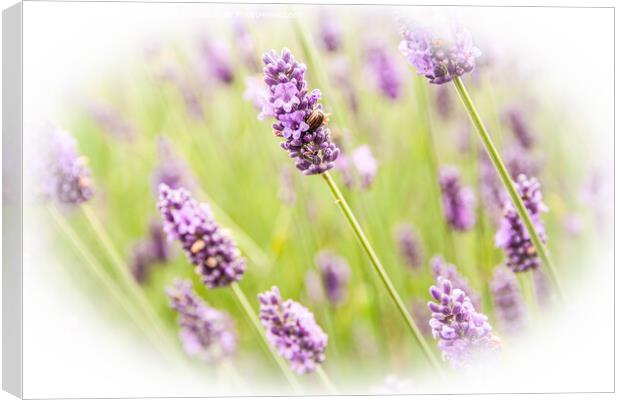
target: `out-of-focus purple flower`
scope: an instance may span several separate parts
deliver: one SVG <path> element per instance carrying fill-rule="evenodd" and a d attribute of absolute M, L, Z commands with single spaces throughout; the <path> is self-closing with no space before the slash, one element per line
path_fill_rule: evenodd
<path fill-rule="evenodd" d="M 472 228 L 475 223 L 475 198 L 471 189 L 467 187 L 462 187 L 460 183 L 460 174 L 456 168 L 449 166 L 441 168 L 439 177 L 442 196 L 442 203 L 444 215 L 450 227 L 458 231 L 466 231 Z"/>
<path fill-rule="evenodd" d="M 498 230 L 495 236 L 495 243 L 497 247 L 503 248 L 506 256 L 506 265 L 515 272 L 520 272 L 537 268 L 540 264 L 540 259 L 532 242 L 528 232 L 511 201 L 507 200 L 504 206 L 504 214 Z M 525 175 L 521 175 L 517 178 L 516 185 L 517 189 L 531 218 L 537 233 L 543 242 L 547 241 L 544 225 L 540 214 L 547 211 L 547 208 L 543 202 L 540 188 L 540 184 L 536 178 L 532 178 L 528 179 Z"/>
<path fill-rule="evenodd" d="M 429 324 L 432 328 L 433 336 L 438 342 L 438 346 L 442 353 L 443 358 L 454 368 L 462 368 L 472 366 L 481 354 L 499 349 L 499 339 L 493 335 L 492 326 L 488 323 L 488 319 L 484 314 L 477 312 L 467 295 L 460 289 L 453 286 L 450 280 L 440 277 L 436 286 L 431 286 L 430 293 L 435 301 L 427 303 L 432 315 Z"/>
<path fill-rule="evenodd" d="M 280 184 L 279 197 L 283 204 L 288 206 L 292 206 L 295 204 L 297 197 L 295 186 L 294 177 L 291 169 L 287 168 L 282 168 L 280 175 Z"/>
<path fill-rule="evenodd" d="M 261 113 L 263 117 L 267 115 L 273 116 L 276 120 L 272 127 L 276 136 L 284 138 L 281 147 L 288 152 L 290 157 L 296 159 L 296 167 L 307 175 L 320 174 L 332 168 L 340 152 L 330 138 L 330 131 L 325 125 L 327 119 L 319 102 L 321 94 L 317 88 L 308 94 L 306 81 L 304 77 L 306 66 L 296 61 L 288 49 L 283 49 L 279 56 L 273 49 L 263 56 L 265 82 L 268 87 L 268 102 Z"/>
<path fill-rule="evenodd" d="M 348 102 L 349 107 L 353 113 L 357 113 L 359 108 L 359 102 L 356 88 L 352 80 L 351 75 L 352 75 L 351 68 L 347 59 L 343 56 L 340 56 L 333 59 L 330 64 L 331 75 L 336 86 L 340 88 Z"/>
<path fill-rule="evenodd" d="M 258 295 L 260 303 L 260 319 L 266 331 L 268 339 L 281 356 L 288 361 L 292 370 L 299 374 L 303 374 L 314 371 L 325 359 L 325 352 L 328 340 L 327 336 L 315 321 L 313 314 L 302 305 L 290 299 L 283 301 L 278 288 L 274 286 L 271 290 Z"/>
<path fill-rule="evenodd" d="M 168 296 L 171 308 L 178 312 L 178 323 L 180 327 L 179 337 L 187 354 L 207 362 L 216 362 L 234 353 L 236 349 L 237 339 L 232 320 L 228 315 L 211 307 L 206 303 L 193 291 L 191 282 L 185 280 L 175 280 L 172 286 L 168 287 L 166 291 Z"/>
<path fill-rule="evenodd" d="M 491 162 L 487 153 L 483 151 L 479 152 L 478 177 L 480 185 L 480 196 L 485 208 L 491 215 L 492 219 L 496 222 L 501 218 L 502 210 L 503 206 L 508 199 L 508 195 L 499 178 L 496 171 Z"/>
<path fill-rule="evenodd" d="M 479 49 L 475 47 L 468 32 L 457 26 L 448 37 L 437 37 L 428 29 L 417 27 L 403 27 L 402 32 L 403 39 L 400 43 L 399 50 L 416 69 L 418 73 L 429 79 L 430 83 L 441 84 L 451 81 L 455 77 L 470 72 L 475 68 L 476 60 L 481 54 Z"/>
<path fill-rule="evenodd" d="M 209 38 L 203 38 L 201 42 L 201 52 L 206 70 L 210 76 L 225 84 L 230 84 L 235 80 L 230 58 L 229 49 L 225 42 L 217 39 Z"/>
<path fill-rule="evenodd" d="M 366 50 L 366 58 L 368 66 L 378 88 L 385 97 L 391 100 L 395 100 L 399 98 L 402 91 L 403 81 L 402 72 L 399 67 L 394 58 L 381 43 L 370 43 Z"/>
<path fill-rule="evenodd" d="M 353 150 L 351 153 L 351 159 L 354 166 L 360 179 L 362 188 L 367 189 L 371 186 L 374 181 L 377 172 L 378 166 L 377 160 L 373 156 L 369 145 L 361 145 Z"/>
<path fill-rule="evenodd" d="M 201 277 L 203 284 L 210 288 L 225 287 L 241 279 L 245 271 L 245 260 L 240 254 L 228 231 L 224 230 L 215 222 L 208 204 L 204 203 L 198 203 L 191 195 L 189 191 L 183 188 L 173 189 L 164 184 L 160 184 L 158 207 L 163 218 L 164 229 L 170 241 L 179 240 L 191 263 L 196 266 L 195 270 Z"/>
<path fill-rule="evenodd" d="M 196 179 L 191 172 L 190 168 L 180 156 L 175 153 L 171 142 L 167 137 L 160 135 L 157 140 L 158 152 L 159 159 L 157 167 L 153 175 L 153 186 L 157 194 L 160 186 L 162 183 L 173 189 L 177 189 L 182 187 L 191 190 L 196 186 Z"/>
<path fill-rule="evenodd" d="M 504 266 L 500 265 L 496 269 L 490 282 L 490 286 L 495 312 L 502 325 L 502 330 L 507 333 L 517 333 L 523 329 L 527 319 L 527 309 L 520 290 L 515 274 Z"/>
<path fill-rule="evenodd" d="M 44 150 L 47 154 L 41 168 L 41 183 L 44 196 L 53 198 L 60 203 L 78 205 L 90 200 L 94 194 L 90 170 L 87 165 L 87 158 L 79 154 L 76 140 L 67 132 L 55 126 L 49 125 L 45 130 L 47 145 Z"/>
<path fill-rule="evenodd" d="M 462 276 L 454 265 L 447 263 L 440 255 L 436 255 L 430 260 L 433 277 L 437 280 L 440 278 L 444 278 L 449 280 L 453 286 L 463 291 L 471 301 L 475 308 L 479 309 L 481 306 L 481 298 L 470 286 L 468 280 Z"/>
<path fill-rule="evenodd" d="M 332 13 L 325 12 L 321 12 L 318 25 L 320 41 L 324 49 L 329 52 L 336 52 L 342 47 L 342 36 L 343 35 L 341 26 Z"/>
<path fill-rule="evenodd" d="M 564 217 L 562 223 L 564 229 L 569 235 L 574 237 L 579 236 L 582 232 L 584 228 L 584 223 L 582 219 L 579 215 L 575 214 L 569 214 Z"/>
<path fill-rule="evenodd" d="M 531 131 L 521 110 L 515 107 L 511 107 L 505 111 L 505 119 L 518 142 L 523 148 L 530 149 L 534 146 L 535 143 L 534 136 Z"/>
<path fill-rule="evenodd" d="M 316 262 L 321 273 L 322 282 L 328 299 L 332 305 L 341 305 L 346 299 L 347 292 L 346 294 L 347 285 L 350 279 L 350 268 L 346 260 L 329 251 L 323 251 L 317 255 Z"/>
<path fill-rule="evenodd" d="M 110 105 L 102 102 L 97 102 L 92 100 L 86 102 L 86 108 L 88 113 L 96 122 L 104 132 L 118 139 L 129 140 L 133 138 L 135 134 L 135 129 L 118 111 Z"/>
<path fill-rule="evenodd" d="M 541 160 L 526 149 L 518 145 L 512 144 L 514 145 L 507 146 L 502 152 L 503 158 L 506 166 L 512 178 L 516 180 L 519 175 L 523 174 L 527 176 L 532 176 L 537 175 L 540 170 L 541 164 Z"/>
<path fill-rule="evenodd" d="M 245 82 L 246 88 L 243 94 L 243 99 L 250 102 L 254 106 L 257 111 L 262 111 L 266 104 L 268 100 L 267 88 L 266 87 L 259 77 L 249 76 L 245 78 Z"/>
<path fill-rule="evenodd" d="M 341 153 L 335 164 L 335 169 L 342 173 L 344 184 L 350 189 L 358 187 L 363 190 L 368 190 L 372 185 L 376 176 L 378 165 L 377 161 L 373 156 L 369 145 L 361 145 L 354 149 L 348 154 Z"/>
<path fill-rule="evenodd" d="M 423 262 L 424 255 L 422 246 L 420 242 L 419 236 L 411 224 L 403 223 L 396 227 L 395 232 L 395 237 L 401 256 L 407 265 L 408 266 L 414 269 L 419 269 Z"/>
<path fill-rule="evenodd" d="M 436 108 L 439 116 L 445 120 L 449 119 L 451 117 L 453 110 L 453 101 L 451 91 L 449 87 L 443 86 L 439 86 L 436 92 L 435 100 L 436 102 Z"/>
<path fill-rule="evenodd" d="M 137 282 L 141 284 L 147 280 L 153 266 L 157 263 L 163 263 L 169 260 L 171 251 L 169 243 L 166 239 L 161 223 L 153 219 L 149 225 L 149 232 L 148 236 L 136 242 L 133 246 L 131 252 L 130 265 L 132 274 Z"/>
<path fill-rule="evenodd" d="M 252 36 L 250 34 L 244 21 L 239 18 L 235 18 L 233 21 L 233 32 L 235 39 L 235 46 L 240 53 L 241 58 L 247 69 L 252 73 L 260 72 L 260 65 Z"/>
<path fill-rule="evenodd" d="M 534 286 L 534 290 L 537 302 L 542 306 L 546 306 L 548 303 L 551 296 L 551 289 L 549 280 L 546 274 L 542 268 L 537 268 L 532 271 L 533 275 Z"/>

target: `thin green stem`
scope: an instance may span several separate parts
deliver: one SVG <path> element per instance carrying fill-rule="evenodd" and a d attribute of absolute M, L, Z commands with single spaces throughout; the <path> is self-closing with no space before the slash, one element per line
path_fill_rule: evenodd
<path fill-rule="evenodd" d="M 321 175 L 327 184 L 337 204 L 346 218 L 374 268 L 382 281 L 391 298 L 405 321 L 430 364 L 441 374 L 441 368 L 438 362 L 424 338 L 420 330 L 417 326 L 396 290 L 391 280 L 387 274 L 382 264 L 349 206 L 330 174 L 326 172 Z"/>
<path fill-rule="evenodd" d="M 255 312 L 244 293 L 239 286 L 237 282 L 233 282 L 230 286 L 235 296 L 252 325 L 269 351 L 276 363 L 282 371 L 286 378 L 297 394 L 303 393 L 297 381 L 283 359 L 277 354 L 275 352 L 273 348 L 270 344 Z"/>
<path fill-rule="evenodd" d="M 165 355 L 168 355 L 158 336 L 153 336 L 153 332 L 150 328 L 147 322 L 143 319 L 143 315 L 135 310 L 127 300 L 115 282 L 108 275 L 103 267 L 87 248 L 65 218 L 54 205 L 49 205 L 48 210 L 52 217 L 63 233 L 69 240 L 80 254 L 94 275 L 110 293 L 114 299 L 130 317 L 134 323 L 138 326 L 149 339 L 157 349 Z"/>
<path fill-rule="evenodd" d="M 165 334 L 165 329 L 143 292 L 131 275 L 126 264 L 122 259 L 102 225 L 89 205 L 85 204 L 80 207 L 83 213 L 96 235 L 104 249 L 108 254 L 114 267 L 126 288 L 136 301 L 155 331 L 165 343 L 170 344 L 169 337 Z"/>
<path fill-rule="evenodd" d="M 324 370 L 321 365 L 317 365 L 316 370 L 317 373 L 326 388 L 330 393 L 331 394 L 335 394 L 338 392 L 337 391 L 334 385 L 329 377 Z"/>
<path fill-rule="evenodd" d="M 476 129 L 483 144 L 504 186 L 508 192 L 512 201 L 516 208 L 521 219 L 524 223 L 537 253 L 547 268 L 560 298 L 564 298 L 563 293 L 556 269 L 552 261 L 547 248 L 537 233 L 532 220 L 496 148 L 489 134 L 484 126 L 478 113 L 460 77 L 455 77 L 453 81 L 459 96 L 468 113 L 473 124 Z"/>

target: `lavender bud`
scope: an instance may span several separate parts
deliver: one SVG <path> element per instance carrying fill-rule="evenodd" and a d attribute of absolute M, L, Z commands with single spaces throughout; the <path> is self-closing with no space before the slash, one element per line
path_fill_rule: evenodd
<path fill-rule="evenodd" d="M 339 154 L 339 149 L 331 142 L 329 129 L 325 126 L 326 117 L 319 102 L 321 93 L 318 89 L 308 92 L 307 83 L 304 77 L 306 66 L 296 61 L 288 49 L 283 49 L 280 56 L 273 50 L 263 55 L 264 69 L 264 78 L 268 88 L 268 101 L 259 117 L 267 115 L 273 116 L 276 121 L 273 125 L 274 133 L 285 140 L 280 145 L 290 156 L 296 160 L 296 167 L 306 175 L 320 174 L 332 168 Z"/>
<path fill-rule="evenodd" d="M 42 189 L 46 197 L 54 197 L 59 203 L 78 205 L 88 201 L 93 197 L 94 191 L 92 185 L 91 172 L 87 165 L 87 158 L 79 155 L 76 140 L 66 132 L 55 126 L 48 126 L 46 130 L 48 143 L 46 147 L 47 155 L 42 167 Z"/>
<path fill-rule="evenodd" d="M 125 120 L 119 112 L 111 106 L 107 104 L 99 102 L 89 101 L 86 107 L 88 112 L 105 133 L 117 138 L 125 140 L 128 140 L 132 139 L 135 133 L 134 128 L 129 122 Z"/>
<path fill-rule="evenodd" d="M 260 303 L 260 320 L 266 331 L 268 340 L 281 356 L 288 361 L 293 371 L 299 374 L 303 374 L 314 371 L 317 366 L 325 360 L 325 352 L 328 340 L 327 336 L 315 321 L 313 314 L 302 305 L 292 300 L 283 301 L 278 288 L 274 286 L 271 290 L 258 295 Z"/>
<path fill-rule="evenodd" d="M 164 184 L 160 184 L 158 207 L 164 220 L 164 229 L 170 241 L 179 240 L 190 262 L 196 266 L 195 270 L 201 277 L 203 284 L 210 288 L 225 287 L 241 279 L 245 270 L 245 261 L 229 234 L 216 223 L 213 217 L 209 206 L 205 203 L 198 203 L 185 188 L 173 189 Z"/>
<path fill-rule="evenodd" d="M 147 237 L 136 242 L 132 247 L 130 261 L 130 267 L 132 274 L 137 282 L 141 284 L 146 281 L 154 264 L 167 262 L 170 258 L 170 246 L 164 234 L 162 224 L 153 219 L 149 225 L 149 233 Z"/>
<path fill-rule="evenodd" d="M 507 333 L 516 333 L 522 330 L 527 320 L 527 310 L 515 274 L 504 266 L 497 267 L 490 282 L 490 286 L 495 312 L 502 325 L 503 331 Z"/>
<path fill-rule="evenodd" d="M 327 12 L 321 12 L 318 24 L 320 41 L 324 49 L 329 52 L 336 52 L 342 47 L 342 30 L 341 26 L 335 18 Z"/>
<path fill-rule="evenodd" d="M 207 362 L 216 362 L 235 353 L 237 340 L 232 321 L 228 315 L 211 307 L 206 303 L 193 291 L 191 283 L 186 280 L 175 280 L 172 286 L 168 287 L 166 291 L 170 302 L 170 307 L 179 313 L 178 322 L 180 328 L 179 337 L 187 354 Z"/>
<path fill-rule="evenodd" d="M 332 305 L 341 305 L 346 299 L 346 287 L 350 279 L 350 268 L 347 262 L 342 258 L 329 251 L 323 251 L 317 255 L 316 262 L 321 273 L 322 282 L 328 299 Z"/>
<path fill-rule="evenodd" d="M 436 37 L 430 30 L 416 27 L 412 28 L 403 27 L 402 32 L 403 39 L 400 43 L 399 50 L 416 69 L 418 73 L 429 79 L 430 83 L 441 84 L 451 81 L 454 77 L 461 76 L 474 70 L 476 62 L 481 53 L 473 44 L 470 33 L 459 27 L 453 30 L 451 34 L 446 37 Z"/>
<path fill-rule="evenodd" d="M 500 226 L 495 235 L 495 243 L 496 247 L 503 248 L 506 256 L 506 265 L 515 272 L 520 272 L 537 268 L 541 262 L 527 230 L 520 218 L 517 211 L 510 200 L 506 200 L 504 207 L 504 213 L 501 221 Z M 541 218 L 541 213 L 547 211 L 547 208 L 542 201 L 542 195 L 540 189 L 540 184 L 536 178 L 528 179 L 525 175 L 521 175 L 517 178 L 516 185 L 517 189 L 531 218 L 537 233 L 543 242 L 546 242 L 546 235 L 544 225 Z"/>
<path fill-rule="evenodd" d="M 481 306 L 481 297 L 469 286 L 469 282 L 458 271 L 455 266 L 444 261 L 443 257 L 436 255 L 431 260 L 431 267 L 433 276 L 435 279 L 444 278 L 449 280 L 455 288 L 457 288 L 463 291 L 471 301 L 475 308 L 479 309 Z"/>
<path fill-rule="evenodd" d="M 434 338 L 438 340 L 438 346 L 442 353 L 443 358 L 448 361 L 453 368 L 463 368 L 471 366 L 482 353 L 497 350 L 499 346 L 499 339 L 493 335 L 492 328 L 484 314 L 477 312 L 468 296 L 460 289 L 453 286 L 451 281 L 440 276 L 437 281 L 437 286 L 432 286 L 430 291 L 436 302 L 429 302 L 428 305 L 431 312 L 430 324 Z"/>
<path fill-rule="evenodd" d="M 460 231 L 466 231 L 472 228 L 475 223 L 475 199 L 472 190 L 466 187 L 461 187 L 459 171 L 453 167 L 443 167 L 440 171 L 440 184 L 442 195 L 442 202 L 444 214 L 449 226 L 455 230 Z"/>
<path fill-rule="evenodd" d="M 413 269 L 419 269 L 423 262 L 423 251 L 419 237 L 412 225 L 406 223 L 402 223 L 395 229 L 395 236 L 401 256 L 407 265 Z"/>

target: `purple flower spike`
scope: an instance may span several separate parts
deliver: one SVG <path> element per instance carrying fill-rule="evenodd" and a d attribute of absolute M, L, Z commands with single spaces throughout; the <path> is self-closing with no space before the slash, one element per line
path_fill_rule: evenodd
<path fill-rule="evenodd" d="M 377 174 L 378 164 L 377 160 L 373 157 L 370 146 L 366 145 L 362 145 L 354 149 L 351 153 L 351 160 L 360 178 L 362 189 L 369 189 L 372 185 Z"/>
<path fill-rule="evenodd" d="M 191 283 L 186 280 L 175 280 L 174 284 L 166 289 L 171 308 L 179 313 L 178 322 L 180 328 L 179 337 L 187 354 L 207 362 L 217 362 L 223 358 L 231 355 L 235 352 L 237 340 L 232 321 L 228 315 L 209 306 L 193 291 Z"/>
<path fill-rule="evenodd" d="M 520 272 L 537 268 L 541 262 L 527 230 L 511 201 L 505 201 L 503 217 L 498 230 L 495 236 L 495 243 L 497 247 L 503 248 L 506 256 L 506 265 L 515 272 Z M 517 189 L 534 224 L 537 233 L 543 242 L 546 242 L 546 235 L 544 225 L 541 218 L 541 213 L 547 211 L 547 208 L 542 201 L 542 195 L 540 189 L 540 184 L 536 178 L 529 179 L 524 175 L 520 175 L 517 179 L 516 183 Z"/>
<path fill-rule="evenodd" d="M 438 346 L 442 353 L 443 358 L 454 368 L 463 368 L 471 366 L 482 353 L 493 351 L 499 348 L 499 339 L 493 335 L 492 328 L 485 315 L 476 311 L 470 300 L 462 290 L 453 286 L 450 280 L 440 277 L 436 286 L 430 288 L 431 295 L 435 301 L 428 302 L 428 307 L 431 312 L 430 324 L 433 336 L 438 342 Z"/>
<path fill-rule="evenodd" d="M 375 81 L 377 86 L 381 92 L 387 99 L 394 100 L 398 99 L 401 95 L 403 83 L 402 71 L 399 68 L 399 64 L 396 63 L 394 57 L 386 51 L 385 47 L 377 42 L 368 46 L 366 53 L 366 57 L 369 69 Z"/>
<path fill-rule="evenodd" d="M 271 290 L 258 295 L 260 303 L 260 319 L 266 331 L 268 339 L 282 357 L 288 361 L 293 371 L 301 375 L 312 371 L 325 360 L 325 352 L 328 340 L 327 336 L 315 321 L 313 314 L 302 305 L 292 300 L 283 301 L 278 288 L 274 286 Z"/>
<path fill-rule="evenodd" d="M 450 227 L 457 231 L 466 231 L 472 228 L 475 223 L 475 198 L 471 189 L 462 187 L 460 183 L 460 176 L 458 170 L 452 167 L 443 167 L 440 172 L 440 183 L 442 195 L 442 202 L 444 215 Z"/>
<path fill-rule="evenodd" d="M 149 226 L 149 235 L 133 245 L 130 264 L 132 274 L 138 283 L 142 284 L 146 281 L 153 265 L 157 263 L 166 263 L 170 258 L 170 246 L 164 234 L 162 225 L 158 221 L 152 220 Z"/>
<path fill-rule="evenodd" d="M 336 19 L 327 12 L 321 12 L 318 24 L 320 41 L 327 52 L 336 52 L 342 47 L 342 30 L 340 25 Z"/>
<path fill-rule="evenodd" d="M 418 235 L 412 225 L 405 223 L 398 225 L 395 231 L 396 242 L 397 242 L 401 255 L 406 264 L 413 269 L 419 269 L 423 262 L 423 250 Z"/>
<path fill-rule="evenodd" d="M 201 44 L 201 50 L 204 64 L 206 69 L 212 77 L 225 84 L 231 84 L 234 80 L 234 75 L 230 60 L 229 49 L 225 42 L 219 40 L 204 38 Z"/>
<path fill-rule="evenodd" d="M 273 125 L 274 134 L 284 139 L 280 146 L 296 161 L 296 167 L 307 175 L 320 174 L 332 168 L 340 152 L 335 144 L 331 142 L 329 129 L 325 125 L 327 118 L 319 101 L 321 94 L 317 88 L 308 94 L 306 81 L 304 77 L 306 66 L 296 61 L 288 49 L 283 49 L 280 56 L 273 50 L 263 56 L 265 82 L 268 87 L 268 99 L 259 118 L 269 115 L 274 117 L 276 121 Z"/>
<path fill-rule="evenodd" d="M 232 283 L 240 280 L 245 271 L 245 260 L 241 257 L 235 244 L 227 231 L 218 226 L 207 203 L 199 203 L 191 197 L 190 192 L 183 188 L 173 189 L 161 183 L 158 206 L 164 221 L 164 229 L 170 241 L 179 240 L 191 263 L 196 266 L 195 270 L 201 277 L 203 284 L 210 288 L 226 287 Z"/>
<path fill-rule="evenodd" d="M 157 168 L 153 175 L 153 185 L 156 193 L 158 192 L 160 184 L 165 184 L 174 190 L 182 187 L 192 190 L 196 185 L 196 179 L 191 172 L 190 168 L 180 156 L 176 154 L 170 141 L 166 136 L 159 136 L 157 142 L 159 159 Z"/>
<path fill-rule="evenodd" d="M 527 320 L 527 310 L 515 274 L 503 266 L 501 266 L 495 269 L 490 285 L 495 311 L 502 325 L 503 331 L 507 333 L 516 333 L 522 330 Z"/>
<path fill-rule="evenodd" d="M 79 205 L 90 200 L 94 193 L 90 170 L 87 165 L 87 158 L 79 155 L 76 140 L 68 133 L 55 126 L 51 126 L 47 128 L 48 134 L 47 157 L 42 168 L 42 181 L 44 196 L 55 198 L 58 202 L 66 204 Z"/>
<path fill-rule="evenodd" d="M 509 109 L 505 113 L 505 119 L 516 138 L 518 142 L 522 147 L 526 149 L 530 149 L 534 146 L 535 142 L 534 137 L 531 131 L 521 110 L 514 107 Z"/>
<path fill-rule="evenodd" d="M 341 305 L 346 299 L 346 287 L 350 279 L 350 268 L 346 260 L 328 251 L 320 252 L 315 260 L 320 270 L 323 284 L 327 297 L 331 304 L 336 305 Z"/>
<path fill-rule="evenodd" d="M 454 287 L 458 288 L 464 292 L 473 304 L 475 308 L 479 309 L 481 306 L 481 297 L 469 286 L 469 282 L 458 271 L 455 266 L 444 261 L 443 257 L 436 255 L 431 260 L 431 266 L 433 277 L 436 279 L 443 278 L 447 279 L 452 283 Z"/>
<path fill-rule="evenodd" d="M 403 27 L 402 32 L 403 39 L 400 43 L 399 50 L 416 69 L 419 74 L 425 76 L 432 84 L 443 84 L 450 81 L 455 77 L 471 72 L 475 68 L 476 60 L 481 54 L 478 48 L 474 46 L 469 33 L 461 28 L 455 28 L 449 37 L 435 37 L 430 30 L 421 28 L 411 28 Z"/>

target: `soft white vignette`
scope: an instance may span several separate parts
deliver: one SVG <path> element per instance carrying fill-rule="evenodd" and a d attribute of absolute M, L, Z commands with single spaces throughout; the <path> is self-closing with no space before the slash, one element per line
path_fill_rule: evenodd
<path fill-rule="evenodd" d="M 40 267 L 48 265 L 52 259 L 33 252 L 41 243 L 33 242 L 37 226 L 28 226 L 24 232 L 30 248 L 25 248 L 24 294 L 24 396 L 69 396 L 196 395 L 204 392 L 177 373 L 149 363 L 143 354 L 136 355 L 122 339 L 123 335 L 105 327 L 90 307 L 67 285 L 60 290 L 41 278 Z M 175 30 L 175 22 L 187 17 L 199 23 L 188 11 L 189 5 L 131 4 L 27 3 L 24 35 L 24 114 L 26 126 L 43 116 L 54 114 L 55 103 L 63 106 L 63 94 L 109 67 L 117 60 L 121 67 L 140 43 L 140 32 Z M 611 110 L 613 91 L 610 80 L 612 73 L 612 26 L 610 10 L 509 9 L 460 9 L 455 12 L 465 21 L 476 20 L 475 31 L 493 32 L 496 41 L 518 48 L 535 65 L 548 65 L 542 68 L 549 76 L 550 84 L 565 101 L 573 103 L 584 120 L 583 125 L 591 129 L 588 135 L 596 144 L 591 148 L 608 152 L 600 156 L 608 161 L 612 158 L 611 133 L 613 128 Z M 570 300 L 569 314 L 549 322 L 547 329 L 535 333 L 536 340 L 521 348 L 507 363 L 509 367 L 485 372 L 484 382 L 472 379 L 449 388 L 448 392 L 514 392 L 612 390 L 612 294 L 611 259 L 603 257 L 592 262 L 592 273 Z M 140 11 L 131 15 L 130 9 Z"/>

